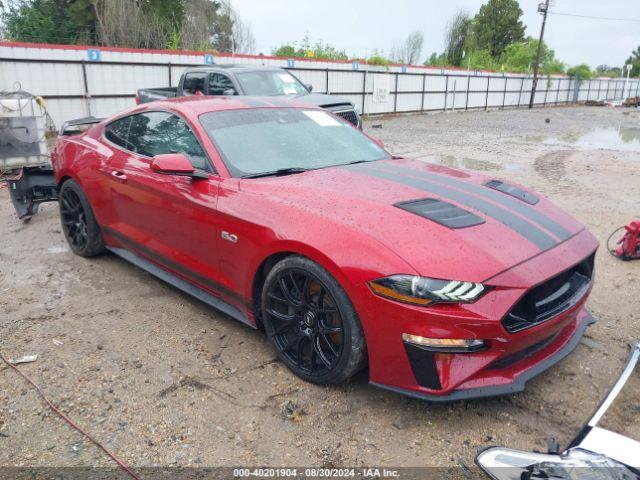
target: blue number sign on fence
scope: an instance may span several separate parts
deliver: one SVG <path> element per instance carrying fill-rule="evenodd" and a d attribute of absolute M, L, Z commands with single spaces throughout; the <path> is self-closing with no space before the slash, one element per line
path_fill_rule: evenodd
<path fill-rule="evenodd" d="M 212 54 L 205 54 L 204 57 L 204 63 L 208 65 L 212 65 L 215 64 L 214 57 Z"/>
<path fill-rule="evenodd" d="M 88 49 L 87 52 L 87 57 L 89 61 L 99 62 L 101 59 L 101 54 L 100 50 L 96 49 Z"/>
<path fill-rule="evenodd" d="M 355 70 L 359 70 L 360 66 L 360 63 L 356 61 L 355 60 L 352 64 L 352 69 Z"/>
<path fill-rule="evenodd" d="M 295 63 L 294 59 L 290 58 L 287 60 L 287 64 L 288 68 L 294 68 Z"/>
<path fill-rule="evenodd" d="M 402 65 L 401 68 L 401 72 L 403 73 L 407 73 L 407 67 L 406 65 Z"/>

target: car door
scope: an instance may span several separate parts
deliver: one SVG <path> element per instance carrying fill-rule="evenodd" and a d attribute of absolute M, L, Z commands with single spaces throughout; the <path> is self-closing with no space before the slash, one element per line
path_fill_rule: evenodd
<path fill-rule="evenodd" d="M 111 233 L 119 239 L 125 247 L 156 262 L 210 290 L 218 277 L 216 241 L 220 231 L 216 209 L 219 181 L 199 140 L 183 118 L 172 112 L 160 111 L 147 111 L 130 116 L 125 147 L 119 148 L 120 152 L 113 156 L 109 167 L 112 186 L 111 203 L 117 219 Z M 183 153 L 189 158 L 195 168 L 209 173 L 208 178 L 198 179 L 182 176 L 156 173 L 151 170 L 152 156 L 165 153 Z M 105 137 L 109 140 L 108 128 Z"/>
<path fill-rule="evenodd" d="M 182 89 L 182 93 L 184 96 L 199 95 L 204 95 L 205 93 L 207 74 L 206 72 L 199 72 L 187 72 L 183 78 Z"/>
<path fill-rule="evenodd" d="M 230 77 L 222 73 L 214 72 L 209 75 L 208 95 L 238 95 L 237 89 Z"/>

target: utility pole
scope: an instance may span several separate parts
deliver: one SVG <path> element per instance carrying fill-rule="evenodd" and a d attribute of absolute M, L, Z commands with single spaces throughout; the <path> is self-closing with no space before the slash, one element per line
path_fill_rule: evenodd
<path fill-rule="evenodd" d="M 545 0 L 545 3 L 540 3 L 538 6 L 538 12 L 543 14 L 543 19 L 539 39 L 539 43 L 537 49 L 536 59 L 534 67 L 533 75 L 532 88 L 529 106 L 530 109 L 533 108 L 538 78 L 539 65 L 543 40 L 544 33 L 546 22 L 549 5 L 549 0 Z"/>

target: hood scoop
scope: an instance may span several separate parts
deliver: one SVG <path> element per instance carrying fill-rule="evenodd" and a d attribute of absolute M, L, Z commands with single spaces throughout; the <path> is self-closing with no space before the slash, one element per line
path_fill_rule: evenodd
<path fill-rule="evenodd" d="M 485 223 L 484 219 L 455 205 L 436 199 L 430 198 L 426 198 L 396 203 L 394 206 L 422 217 L 433 221 L 449 228 L 456 229 L 474 226 Z"/>
<path fill-rule="evenodd" d="M 492 180 L 484 183 L 485 186 L 501 192 L 511 196 L 528 204 L 533 205 L 537 204 L 539 200 L 536 196 L 516 186 L 497 180 Z"/>

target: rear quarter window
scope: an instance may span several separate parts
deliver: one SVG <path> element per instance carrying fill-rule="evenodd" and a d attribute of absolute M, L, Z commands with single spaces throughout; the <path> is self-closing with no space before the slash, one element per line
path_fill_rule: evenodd
<path fill-rule="evenodd" d="M 114 121 L 105 126 L 104 134 L 108 140 L 117 145 L 127 149 L 131 149 L 131 145 L 128 141 L 129 130 L 131 122 L 131 117 L 129 116 Z"/>

